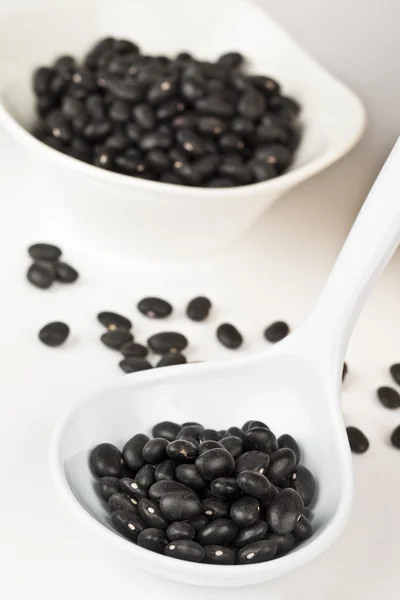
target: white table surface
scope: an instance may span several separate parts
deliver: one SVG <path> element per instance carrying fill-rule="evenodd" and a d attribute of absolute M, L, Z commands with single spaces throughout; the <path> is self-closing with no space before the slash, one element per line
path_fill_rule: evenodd
<path fill-rule="evenodd" d="M 25 272 L 29 263 L 25 247 L 38 240 L 53 240 L 40 209 L 43 205 L 29 180 L 23 178 L 27 159 L 0 130 L 1 215 L 0 220 L 0 308 L 2 313 L 0 412 L 0 597 L 9 600 L 91 598 L 98 600 L 146 594 L 148 598 L 238 599 L 250 593 L 253 599 L 286 600 L 351 600 L 358 597 L 368 600 L 398 598 L 400 470 L 400 454 L 387 443 L 392 429 L 400 423 L 400 414 L 383 409 L 376 400 L 375 389 L 380 385 L 391 384 L 387 366 L 400 360 L 399 255 L 391 262 L 365 309 L 346 354 L 350 370 L 343 392 L 343 407 L 347 423 L 360 426 L 372 442 L 368 454 L 354 458 L 356 493 L 351 519 L 342 537 L 333 547 L 307 567 L 284 579 L 246 589 L 197 588 L 159 579 L 134 568 L 128 574 L 99 550 L 96 542 L 67 511 L 53 489 L 48 466 L 48 452 L 51 433 L 60 413 L 95 384 L 120 375 L 116 356 L 97 341 L 102 330 L 94 317 L 100 310 L 113 309 L 133 317 L 138 339 L 144 339 L 160 326 L 139 316 L 134 306 L 143 295 L 158 294 L 172 301 L 178 312 L 171 322 L 189 335 L 192 344 L 188 359 L 212 359 L 231 355 L 214 340 L 215 326 L 224 319 L 236 323 L 246 337 L 245 351 L 252 352 L 265 347 L 261 332 L 272 319 L 285 318 L 294 328 L 304 320 L 324 282 L 372 176 L 360 168 L 363 145 L 343 161 L 296 190 L 269 211 L 249 236 L 223 257 L 187 266 L 159 267 L 122 262 L 115 258 L 96 260 L 96 254 L 79 252 L 72 234 L 64 257 L 78 268 L 82 276 L 77 284 L 40 291 L 26 283 Z M 66 346 L 49 350 L 37 341 L 37 332 L 44 323 L 58 319 L 68 322 L 73 332 Z M 215 307 L 211 320 L 199 328 L 180 315 L 188 299 L 200 293 L 209 295 Z"/>

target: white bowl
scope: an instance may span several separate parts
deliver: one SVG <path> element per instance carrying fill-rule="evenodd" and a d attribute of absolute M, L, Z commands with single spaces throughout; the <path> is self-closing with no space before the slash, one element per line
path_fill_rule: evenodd
<path fill-rule="evenodd" d="M 43 196 L 50 199 L 52 211 L 62 216 L 63 229 L 92 248 L 101 248 L 127 257 L 165 259 L 183 259 L 216 254 L 242 236 L 265 210 L 285 192 L 335 162 L 354 146 L 362 134 L 365 119 L 364 110 L 358 98 L 307 54 L 270 16 L 252 2 L 243 0 L 204 0 L 199 3 L 177 0 L 116 1 L 76 4 L 74 0 L 63 7 L 28 10 L 3 18 L 0 22 L 0 55 L 2 62 L 0 92 L 0 119 L 17 140 L 32 151 L 29 160 Z M 238 49 L 249 58 L 249 70 L 276 77 L 282 84 L 285 93 L 298 99 L 303 106 L 304 137 L 293 166 L 286 174 L 273 180 L 236 188 L 218 189 L 193 188 L 148 181 L 108 172 L 66 156 L 46 146 L 28 133 L 34 122 L 34 103 L 30 83 L 32 69 L 41 64 L 48 64 L 59 54 L 66 52 L 81 56 L 95 40 L 108 34 L 135 40 L 146 52 L 171 54 L 186 49 L 205 59 L 214 59 L 224 51 Z"/>
<path fill-rule="evenodd" d="M 328 386 L 316 373 L 315 366 L 324 352 L 301 360 L 282 343 L 273 349 L 274 354 L 254 356 L 228 361 L 171 367 L 127 375 L 110 385 L 103 387 L 84 398 L 65 416 L 61 418 L 54 435 L 50 454 L 53 479 L 62 498 L 80 521 L 96 538 L 100 549 L 106 553 L 113 564 L 117 563 L 135 578 L 133 567 L 147 570 L 153 574 L 196 585 L 228 587 L 247 585 L 271 580 L 306 564 L 324 551 L 339 536 L 347 519 L 352 493 L 351 457 L 337 398 L 339 382 Z M 303 463 L 314 473 L 318 485 L 316 501 L 312 508 L 313 536 L 286 556 L 265 563 L 235 566 L 223 566 L 191 563 L 160 555 L 140 547 L 113 531 L 107 508 L 97 495 L 89 465 L 89 453 L 98 443 L 109 442 L 120 447 L 137 432 L 149 433 L 154 424 L 166 420 L 178 422 L 197 421 L 217 429 L 235 425 L 240 426 L 249 419 L 260 419 L 266 422 L 276 434 L 291 433 L 299 442 Z M 334 371 L 329 361 L 329 374 Z"/>

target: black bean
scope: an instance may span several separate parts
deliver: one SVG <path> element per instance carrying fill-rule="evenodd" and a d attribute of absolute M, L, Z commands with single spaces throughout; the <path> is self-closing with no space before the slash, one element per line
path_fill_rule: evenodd
<path fill-rule="evenodd" d="M 165 438 L 169 441 L 174 441 L 181 428 L 179 424 L 169 421 L 165 421 L 157 424 L 153 427 L 152 432 L 153 437 Z"/>
<path fill-rule="evenodd" d="M 250 470 L 264 474 L 266 473 L 270 462 L 270 458 L 268 454 L 264 452 L 257 450 L 251 450 L 243 454 L 236 459 L 235 468 L 235 473 L 238 474 L 242 472 Z"/>
<path fill-rule="evenodd" d="M 235 523 L 231 520 L 226 518 L 220 518 L 212 521 L 203 527 L 202 529 L 197 532 L 196 538 L 200 544 L 204 546 L 209 545 L 222 545 L 229 544 L 237 534 L 239 529 Z"/>
<path fill-rule="evenodd" d="M 75 133 L 81 135 L 82 135 L 85 128 L 88 122 L 88 117 L 85 112 L 85 114 L 81 114 L 75 117 L 71 120 L 71 126 Z"/>
<path fill-rule="evenodd" d="M 80 114 L 85 111 L 83 102 L 79 100 L 69 96 L 65 96 L 61 103 L 61 111 L 64 117 L 68 119 L 72 119 Z"/>
<path fill-rule="evenodd" d="M 64 283 L 72 283 L 76 281 L 79 275 L 77 271 L 71 266 L 66 263 L 62 262 L 57 262 L 55 265 L 56 279 Z"/>
<path fill-rule="evenodd" d="M 343 363 L 342 374 L 342 381 L 344 381 L 347 375 L 348 371 L 348 366 L 346 362 Z"/>
<path fill-rule="evenodd" d="M 177 481 L 175 481 L 164 479 L 160 479 L 150 487 L 149 491 L 149 495 L 153 500 L 160 501 L 161 498 L 173 492 L 180 491 L 184 491 L 194 493 L 190 488 Z"/>
<path fill-rule="evenodd" d="M 396 448 L 400 449 L 400 426 L 397 426 L 393 431 L 390 438 L 392 445 Z"/>
<path fill-rule="evenodd" d="M 186 348 L 188 341 L 185 336 L 179 333 L 175 332 L 163 332 L 151 336 L 148 340 L 148 344 L 152 351 L 158 354 L 166 354 L 169 352 L 180 352 Z"/>
<path fill-rule="evenodd" d="M 288 434 L 283 434 L 283 435 L 279 437 L 277 441 L 278 443 L 279 448 L 287 448 L 291 449 L 294 453 L 296 458 L 296 464 L 298 464 L 300 460 L 301 454 L 299 446 L 295 439 L 290 435 Z"/>
<path fill-rule="evenodd" d="M 171 161 L 169 155 L 164 151 L 160 149 L 155 149 L 151 151 L 146 155 L 146 161 L 155 172 L 160 173 L 166 173 L 171 167 Z"/>
<path fill-rule="evenodd" d="M 137 307 L 140 312 L 146 316 L 152 318 L 165 318 L 169 316 L 172 312 L 172 307 L 170 303 L 162 299 L 154 297 L 145 297 L 138 303 Z"/>
<path fill-rule="evenodd" d="M 145 464 L 137 473 L 135 477 L 135 481 L 144 489 L 149 489 L 156 481 L 155 477 L 155 473 L 156 467 L 152 464 Z"/>
<path fill-rule="evenodd" d="M 52 109 L 53 110 L 57 105 L 57 99 L 52 95 L 40 95 L 36 100 L 35 105 L 37 113 L 41 117 L 46 117 Z M 38 138 L 43 141 L 43 138 Z"/>
<path fill-rule="evenodd" d="M 390 368 L 390 372 L 395 382 L 400 385 L 400 364 L 392 364 Z"/>
<path fill-rule="evenodd" d="M 138 536 L 142 531 L 146 529 L 146 525 L 142 519 L 133 511 L 129 510 L 117 510 L 112 513 L 112 520 L 115 527 L 121 534 L 133 541 L 137 540 Z"/>
<path fill-rule="evenodd" d="M 111 77 L 105 77 L 104 80 L 106 89 L 110 91 L 116 98 L 127 101 L 132 102 L 137 102 L 144 98 L 145 93 L 145 89 L 143 85 L 139 83 L 129 79 L 122 80 Z"/>
<path fill-rule="evenodd" d="M 115 51 L 121 54 L 136 54 L 140 52 L 139 46 L 136 44 L 128 40 L 121 39 L 115 41 L 114 48 Z"/>
<path fill-rule="evenodd" d="M 196 532 L 200 531 L 208 522 L 207 518 L 203 515 L 199 515 L 201 516 L 195 518 L 190 521 L 190 523 Z"/>
<path fill-rule="evenodd" d="M 285 535 L 281 535 L 274 533 L 268 533 L 267 538 L 277 544 L 277 555 L 281 556 L 288 553 L 294 547 L 295 539 L 292 533 Z"/>
<path fill-rule="evenodd" d="M 228 155 L 223 158 L 218 170 L 219 175 L 230 178 L 234 180 L 239 184 L 243 185 L 251 182 L 250 181 L 252 176 L 251 171 L 248 166 L 244 164 L 242 157 L 238 155 Z"/>
<path fill-rule="evenodd" d="M 160 503 L 160 507 L 163 514 L 168 520 L 173 521 L 188 520 L 193 519 L 202 514 L 202 504 L 193 491 L 174 491 L 161 498 Z"/>
<path fill-rule="evenodd" d="M 253 448 L 260 451 L 270 454 L 278 449 L 277 441 L 275 435 L 268 429 L 264 427 L 253 427 L 247 431 L 245 435 L 246 439 Z"/>
<path fill-rule="evenodd" d="M 176 480 L 175 470 L 177 465 L 176 461 L 170 459 L 162 462 L 156 467 L 155 476 L 156 481 L 166 480 L 168 481 L 172 481 Z"/>
<path fill-rule="evenodd" d="M 128 149 L 124 154 L 120 155 L 115 158 L 115 164 L 118 168 L 118 169 L 122 174 L 139 176 L 140 175 L 144 175 L 146 171 L 146 166 L 144 161 L 141 157 L 136 154 L 133 156 L 127 153 L 130 153 L 131 149 Z"/>
<path fill-rule="evenodd" d="M 313 499 L 315 494 L 316 486 L 315 480 L 313 474 L 305 467 L 301 465 L 297 465 L 295 472 L 291 475 L 292 484 L 292 488 L 298 492 L 302 499 L 305 506 L 309 506 Z"/>
<path fill-rule="evenodd" d="M 368 450 L 369 446 L 369 440 L 361 430 L 355 427 L 351 426 L 346 428 L 349 444 L 352 452 L 358 454 L 363 454 Z"/>
<path fill-rule="evenodd" d="M 196 124 L 198 129 L 202 134 L 213 137 L 218 136 L 227 130 L 227 123 L 222 119 L 217 117 L 209 116 L 203 116 L 199 117 Z"/>
<path fill-rule="evenodd" d="M 287 147 L 281 144 L 271 144 L 269 145 L 261 146 L 256 150 L 255 154 L 255 158 L 270 165 L 275 167 L 279 174 L 286 170 L 289 166 L 292 160 L 292 154 Z"/>
<path fill-rule="evenodd" d="M 227 435 L 223 437 L 225 437 L 232 436 L 237 437 L 243 441 L 244 443 L 245 439 L 245 435 L 242 429 L 241 429 L 238 427 L 235 426 L 228 428 L 225 433 Z"/>
<path fill-rule="evenodd" d="M 184 364 L 188 363 L 186 357 L 179 353 L 171 353 L 173 354 L 168 354 L 162 357 L 156 366 L 159 367 L 171 366 Z"/>
<path fill-rule="evenodd" d="M 156 122 L 156 116 L 154 110 L 147 104 L 142 103 L 134 106 L 132 113 L 135 121 L 142 129 L 147 130 L 151 130 L 155 128 Z"/>
<path fill-rule="evenodd" d="M 121 492 L 126 494 L 130 497 L 134 499 L 138 503 L 140 499 L 148 497 L 148 490 L 139 485 L 134 479 L 126 477 L 120 479 Z"/>
<path fill-rule="evenodd" d="M 104 333 L 100 338 L 104 345 L 112 349 L 118 350 L 122 345 L 122 344 L 126 342 L 133 341 L 133 336 L 130 332 L 125 329 L 112 329 Z"/>
<path fill-rule="evenodd" d="M 264 562 L 271 560 L 275 555 L 277 551 L 277 544 L 272 540 L 267 539 L 254 542 L 247 545 L 242 548 L 237 552 L 236 563 L 237 565 L 246 564 L 252 564 Z"/>
<path fill-rule="evenodd" d="M 235 553 L 232 549 L 219 545 L 210 545 L 204 547 L 205 555 L 203 563 L 207 564 L 230 565 L 235 564 L 236 557 Z"/>
<path fill-rule="evenodd" d="M 298 115 L 300 111 L 300 105 L 292 98 L 276 94 L 269 100 L 269 108 L 272 112 L 276 112 L 287 111 L 293 113 L 294 117 Z"/>
<path fill-rule="evenodd" d="M 193 540 L 195 534 L 195 530 L 191 524 L 187 522 L 183 521 L 175 521 L 169 525 L 166 532 L 167 536 L 170 541 L 183 540 Z"/>
<path fill-rule="evenodd" d="M 269 96 L 274 96 L 278 95 L 280 91 L 280 87 L 278 83 L 272 78 L 260 75 L 252 75 L 248 77 L 248 81 L 256 88 Z"/>
<path fill-rule="evenodd" d="M 244 61 L 244 56 L 237 52 L 229 52 L 220 56 L 218 60 L 218 64 L 219 64 L 226 68 L 231 69 L 236 68 L 242 65 Z"/>
<path fill-rule="evenodd" d="M 258 472 L 249 470 L 245 470 L 240 472 L 237 477 L 237 482 L 240 489 L 247 495 L 257 498 L 262 498 L 270 493 L 271 484 L 265 475 Z"/>
<path fill-rule="evenodd" d="M 130 439 L 126 443 L 123 448 L 122 453 L 124 461 L 128 467 L 137 472 L 145 463 L 142 453 L 143 449 L 145 445 L 150 439 L 147 435 L 139 433 L 135 435 Z"/>
<path fill-rule="evenodd" d="M 119 349 L 123 356 L 128 357 L 145 358 L 147 356 L 148 352 L 147 348 L 140 344 L 133 342 L 125 342 Z"/>
<path fill-rule="evenodd" d="M 55 270 L 51 264 L 35 262 L 29 268 L 27 273 L 27 277 L 28 281 L 37 287 L 41 289 L 47 289 L 51 286 L 55 279 Z"/>
<path fill-rule="evenodd" d="M 131 142 L 127 136 L 123 131 L 117 131 L 106 138 L 105 142 L 104 147 L 106 151 L 121 152 L 125 151 L 131 146 Z"/>
<path fill-rule="evenodd" d="M 243 150 L 245 146 L 245 142 L 243 140 L 239 135 L 234 132 L 227 132 L 220 135 L 218 139 L 218 144 L 222 151 L 230 152 L 232 151 Z"/>
<path fill-rule="evenodd" d="M 242 427 L 242 429 L 245 433 L 250 429 L 257 427 L 261 427 L 265 428 L 270 429 L 265 423 L 260 421 L 254 420 L 248 420 Z"/>
<path fill-rule="evenodd" d="M 216 154 L 207 154 L 207 155 L 197 159 L 198 160 L 194 160 L 191 166 L 193 175 L 193 181 L 200 179 L 204 181 L 214 175 L 220 163 L 220 156 Z"/>
<path fill-rule="evenodd" d="M 277 342 L 281 340 L 286 337 L 289 333 L 289 326 L 285 322 L 281 321 L 277 321 L 268 326 L 264 331 L 264 335 L 267 340 L 273 343 Z"/>
<path fill-rule="evenodd" d="M 220 442 L 222 445 L 233 457 L 235 459 L 241 455 L 243 451 L 243 441 L 239 437 L 233 436 L 229 436 L 221 439 Z"/>
<path fill-rule="evenodd" d="M 110 133 L 111 129 L 110 123 L 104 119 L 103 121 L 97 121 L 89 122 L 85 127 L 83 131 L 83 136 L 88 140 L 95 142 L 102 140 Z"/>
<path fill-rule="evenodd" d="M 195 542 L 185 539 L 181 540 L 177 540 L 173 542 L 166 546 L 165 551 L 165 555 L 182 560 L 193 562 L 202 562 L 205 556 L 205 552 L 201 545 Z"/>
<path fill-rule="evenodd" d="M 203 156 L 207 151 L 207 147 L 205 143 L 202 138 L 193 131 L 185 128 L 182 128 L 177 131 L 176 138 L 182 149 L 186 151 L 190 156 L 197 157 Z"/>
<path fill-rule="evenodd" d="M 202 502 L 203 506 L 203 511 L 204 515 L 209 521 L 213 521 L 217 519 L 229 518 L 230 503 L 226 499 L 217 497 L 205 498 Z"/>
<path fill-rule="evenodd" d="M 204 429 L 198 433 L 198 438 L 201 443 L 207 441 L 218 441 L 222 438 L 221 437 L 220 433 L 213 429 Z"/>
<path fill-rule="evenodd" d="M 181 462 L 186 462 L 192 460 L 198 456 L 198 450 L 196 446 L 191 442 L 183 439 L 181 439 L 169 443 L 166 449 L 167 455 L 176 461 Z"/>
<path fill-rule="evenodd" d="M 33 77 L 33 90 L 35 94 L 40 96 L 49 92 L 50 90 L 51 83 L 56 73 L 53 68 L 45 67 L 40 67 L 35 70 Z"/>
<path fill-rule="evenodd" d="M 166 530 L 168 526 L 168 523 L 161 511 L 158 502 L 148 498 L 141 498 L 138 503 L 138 508 L 139 514 L 145 523 L 150 527 Z"/>
<path fill-rule="evenodd" d="M 236 481 L 236 477 L 220 477 L 213 480 L 210 487 L 211 491 L 214 496 L 224 498 L 230 500 L 234 499 L 241 495 L 241 491 Z"/>
<path fill-rule="evenodd" d="M 159 121 L 168 121 L 172 120 L 175 116 L 181 114 L 185 109 L 185 104 L 178 98 L 174 98 L 158 106 L 156 112 L 156 116 Z"/>
<path fill-rule="evenodd" d="M 98 490 L 100 495 L 104 500 L 108 502 L 109 498 L 114 494 L 120 493 L 120 481 L 118 478 L 110 476 L 102 477 L 98 483 Z"/>
<path fill-rule="evenodd" d="M 256 498 L 248 496 L 239 498 L 233 502 L 230 508 L 230 518 L 237 524 L 239 528 L 243 528 L 248 527 L 256 523 L 260 518 L 260 504 Z"/>
<path fill-rule="evenodd" d="M 190 103 L 194 102 L 205 95 L 207 88 L 206 84 L 204 80 L 200 78 L 196 79 L 192 78 L 192 79 L 187 78 L 182 81 L 181 88 L 181 94 L 185 101 L 187 101 Z"/>
<path fill-rule="evenodd" d="M 149 527 L 151 528 L 147 528 L 140 533 L 137 539 L 137 544 L 142 547 L 157 553 L 164 554 L 165 547 L 168 543 L 168 539 L 166 537 L 164 530 L 153 527 Z"/>
<path fill-rule="evenodd" d="M 243 94 L 240 99 L 238 105 L 238 111 L 242 117 L 251 119 L 255 121 L 261 118 L 266 108 L 266 100 L 263 94 L 253 88 L 249 87 Z"/>
<path fill-rule="evenodd" d="M 39 332 L 38 336 L 41 342 L 48 346 L 53 347 L 57 347 L 61 345 L 65 342 L 69 335 L 70 330 L 67 324 L 60 322 L 53 322 L 44 326 Z"/>
<path fill-rule="evenodd" d="M 382 405 L 389 409 L 395 409 L 400 408 L 400 394 L 396 390 L 392 388 L 387 386 L 382 387 L 378 388 L 377 393 L 378 398 Z"/>
<path fill-rule="evenodd" d="M 176 439 L 185 439 L 187 440 L 193 438 L 198 439 L 200 434 L 204 432 L 205 431 L 203 426 L 199 424 L 194 424 L 192 425 L 187 425 L 182 427 L 182 428 L 177 435 Z"/>
<path fill-rule="evenodd" d="M 192 489 L 196 491 L 200 491 L 205 489 L 208 485 L 206 481 L 201 477 L 194 464 L 181 464 L 176 467 L 175 474 L 178 481 L 186 485 Z"/>
<path fill-rule="evenodd" d="M 207 183 L 207 187 L 216 188 L 220 188 L 233 187 L 235 186 L 235 182 L 233 180 L 226 177 L 216 177 L 212 179 Z"/>
<path fill-rule="evenodd" d="M 103 443 L 98 445 L 91 451 L 90 458 L 90 468 L 94 475 L 100 478 L 107 476 L 116 477 L 120 476 L 122 456 L 121 453 L 117 447 L 109 443 Z"/>
<path fill-rule="evenodd" d="M 211 449 L 218 448 L 224 449 L 221 443 L 217 441 L 213 440 L 205 440 L 207 441 L 203 442 L 199 445 L 198 451 L 199 455 Z"/>
<path fill-rule="evenodd" d="M 112 513 L 118 510 L 131 510 L 137 514 L 138 514 L 138 501 L 134 498 L 125 493 L 115 493 L 110 496 L 108 503 L 108 507 L 110 512 Z"/>
<path fill-rule="evenodd" d="M 277 485 L 279 484 L 292 473 L 296 465 L 296 456 L 292 450 L 288 448 L 281 448 L 270 455 L 270 463 L 267 474 L 269 480 L 273 483 Z"/>
<path fill-rule="evenodd" d="M 250 172 L 255 182 L 260 182 L 269 180 L 277 177 L 278 173 L 275 166 L 259 159 L 252 159 L 246 164 L 247 168 Z"/>
<path fill-rule="evenodd" d="M 255 140 L 256 144 L 261 145 L 276 144 L 274 143 L 287 145 L 289 137 L 287 129 L 282 126 L 277 126 L 273 125 L 269 126 L 261 124 L 256 127 Z"/>
<path fill-rule="evenodd" d="M 300 515 L 302 514 L 304 507 L 303 501 L 300 495 L 295 490 L 288 488 L 281 491 L 279 494 L 267 507 L 266 515 L 268 524 L 273 532 L 281 535 L 285 535 L 292 532 Z"/>
<path fill-rule="evenodd" d="M 241 346 L 243 342 L 243 338 L 239 331 L 232 325 L 227 323 L 224 323 L 218 327 L 217 332 L 217 337 L 220 342 L 225 346 L 230 349 L 236 349 Z"/>
<path fill-rule="evenodd" d="M 195 103 L 195 107 L 200 114 L 205 115 L 213 116 L 223 118 L 228 118 L 233 116 L 235 109 L 230 103 L 225 100 L 220 96 L 216 95 L 211 95 L 198 99 Z"/>
<path fill-rule="evenodd" d="M 110 330 L 123 329 L 127 330 L 131 329 L 132 325 L 131 321 L 125 317 L 113 312 L 108 312 L 101 312 L 96 316 L 99 322 Z"/>
<path fill-rule="evenodd" d="M 92 162 L 93 155 L 92 148 L 90 144 L 84 140 L 79 138 L 72 139 L 72 141 L 67 153 L 71 157 L 88 163 Z M 70 273 L 69 278 L 73 275 Z"/>
<path fill-rule="evenodd" d="M 201 454 L 196 460 L 196 467 L 203 478 L 211 481 L 219 477 L 229 476 L 233 471 L 235 467 L 235 462 L 231 454 L 224 449 L 215 448 Z"/>
<path fill-rule="evenodd" d="M 294 537 L 300 540 L 304 540 L 310 538 L 312 535 L 312 526 L 310 522 L 304 515 L 300 515 L 294 527 L 293 532 Z"/>
<path fill-rule="evenodd" d="M 155 438 L 148 441 L 143 448 L 142 453 L 144 458 L 146 462 L 154 465 L 162 462 L 167 459 L 166 447 L 170 443 L 164 438 Z"/>
<path fill-rule="evenodd" d="M 152 104 L 157 105 L 162 103 L 176 95 L 178 83 L 176 78 L 174 76 L 170 77 L 164 77 L 153 83 L 150 87 L 147 94 L 147 100 Z"/>
<path fill-rule="evenodd" d="M 234 548 L 239 548 L 251 543 L 264 539 L 268 530 L 268 525 L 265 521 L 257 520 L 254 524 L 241 528 L 231 543 Z"/>

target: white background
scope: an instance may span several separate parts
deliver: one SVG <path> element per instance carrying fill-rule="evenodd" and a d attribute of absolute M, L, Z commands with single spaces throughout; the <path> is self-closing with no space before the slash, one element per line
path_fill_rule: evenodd
<path fill-rule="evenodd" d="M 374 395 L 377 386 L 390 383 L 387 366 L 400 360 L 399 317 L 400 275 L 399 255 L 392 261 L 362 315 L 347 354 L 350 371 L 342 396 L 346 423 L 359 425 L 371 439 L 370 452 L 355 459 L 356 497 L 351 519 L 343 536 L 328 552 L 302 571 L 282 580 L 244 590 L 218 590 L 189 587 L 145 575 L 134 568 L 128 574 L 99 551 L 95 541 L 76 523 L 55 495 L 48 471 L 48 449 L 51 432 L 60 413 L 95 383 L 118 375 L 117 357 L 97 341 L 101 331 L 94 317 L 100 309 L 115 309 L 133 317 L 138 339 L 144 339 L 159 326 L 136 315 L 135 304 L 143 295 L 158 294 L 172 300 L 178 312 L 173 325 L 189 335 L 192 343 L 189 359 L 215 358 L 230 355 L 214 341 L 214 329 L 221 320 L 232 320 L 243 331 L 246 341 L 245 352 L 265 347 L 261 334 L 265 325 L 277 318 L 286 318 L 294 328 L 301 323 L 313 304 L 368 187 L 400 129 L 399 36 L 400 9 L 397 0 L 364 1 L 266 0 L 261 2 L 309 49 L 356 91 L 367 104 L 370 124 L 364 141 L 349 157 L 287 196 L 268 213 L 251 235 L 227 255 L 189 269 L 176 266 L 168 270 L 113 261 L 99 264 L 91 257 L 75 253 L 73 235 L 64 256 L 81 271 L 81 280 L 73 286 L 43 292 L 30 287 L 23 277 L 28 264 L 25 247 L 42 235 L 37 219 L 37 202 L 30 181 L 24 181 L 24 159 L 4 133 L 0 132 L 1 195 L 0 232 L 1 385 L 0 390 L 0 596 L 8 600 L 93 597 L 99 600 L 145 594 L 151 598 L 238 599 L 249 593 L 254 599 L 301 600 L 350 600 L 357 596 L 369 600 L 377 597 L 397 598 L 400 525 L 400 453 L 387 444 L 391 430 L 400 423 L 400 415 L 381 408 Z M 73 328 L 70 340 L 64 347 L 54 351 L 37 343 L 36 332 L 45 322 L 62 318 Z M 203 292 L 212 298 L 215 308 L 211 321 L 200 327 L 190 323 L 180 314 L 188 298 Z M 13 8 L 31 2 L 14 0 Z M 10 10 L 8 2 L 2 1 L 1 10 Z"/>

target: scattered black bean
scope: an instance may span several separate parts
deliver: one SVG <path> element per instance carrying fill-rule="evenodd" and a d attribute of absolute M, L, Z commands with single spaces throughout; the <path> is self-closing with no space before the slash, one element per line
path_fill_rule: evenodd
<path fill-rule="evenodd" d="M 190 301 L 187 307 L 187 315 L 191 320 L 196 321 L 202 321 L 207 318 L 208 315 L 211 308 L 211 303 L 209 299 L 205 297 L 200 297 L 195 298 Z"/>
<path fill-rule="evenodd" d="M 63 283 L 71 283 L 75 282 L 78 278 L 79 274 L 73 267 L 66 263 L 62 262 L 56 262 L 55 267 L 56 279 Z"/>
<path fill-rule="evenodd" d="M 167 544 L 168 544 L 168 540 L 163 529 L 159 529 L 154 527 L 144 529 L 138 536 L 137 543 L 139 546 L 160 554 L 164 554 L 164 550 Z"/>
<path fill-rule="evenodd" d="M 34 262 L 29 268 L 27 274 L 27 278 L 30 283 L 41 289 L 47 289 L 51 286 L 55 279 L 55 270 L 54 266 L 50 263 L 40 262 Z"/>
<path fill-rule="evenodd" d="M 400 408 L 400 394 L 396 390 L 392 388 L 387 386 L 382 387 L 378 388 L 377 393 L 378 398 L 381 403 L 385 407 L 389 409 L 395 409 Z"/>
<path fill-rule="evenodd" d="M 137 357 L 130 356 L 125 358 L 121 361 L 119 363 L 120 368 L 126 373 L 128 374 L 150 369 L 153 367 L 145 358 Z M 108 334 L 103 334 L 106 335 Z"/>
<path fill-rule="evenodd" d="M 45 243 L 36 243 L 38 244 L 31 245 L 28 250 L 29 254 L 33 259 L 35 261 L 39 261 L 56 262 L 60 257 L 62 253 L 60 248 L 54 245 Z"/>
<path fill-rule="evenodd" d="M 183 335 L 179 333 L 175 332 L 163 332 L 151 336 L 148 340 L 148 344 L 152 351 L 158 354 L 166 354 L 170 352 L 178 353 L 184 350 L 188 344 L 187 338 Z"/>
<path fill-rule="evenodd" d="M 130 332 L 125 329 L 111 329 L 105 333 L 101 336 L 101 340 L 103 344 L 112 349 L 118 350 L 125 342 L 133 341 L 133 336 Z"/>
<path fill-rule="evenodd" d="M 97 315 L 97 317 L 100 323 L 110 330 L 122 329 L 131 330 L 132 324 L 130 320 L 116 313 L 110 312 L 102 312 Z"/>
<path fill-rule="evenodd" d="M 400 364 L 392 364 L 390 368 L 390 372 L 395 382 L 400 385 Z"/>
<path fill-rule="evenodd" d="M 393 446 L 399 449 L 400 449 L 400 425 L 394 429 L 394 430 L 391 435 L 391 442 Z"/>
<path fill-rule="evenodd" d="M 130 358 L 134 357 L 137 358 L 144 358 L 148 355 L 148 351 L 146 347 L 138 343 L 133 342 L 129 341 L 122 344 L 119 350 L 125 357 Z"/>
<path fill-rule="evenodd" d="M 138 304 L 138 308 L 141 313 L 148 317 L 153 318 L 165 318 L 169 316 L 172 312 L 172 307 L 170 303 L 162 299 L 153 297 L 148 297 L 141 300 Z"/>
<path fill-rule="evenodd" d="M 368 450 L 369 446 L 369 440 L 361 430 L 352 426 L 346 427 L 346 430 L 350 447 L 352 452 L 358 454 L 363 454 Z"/>
<path fill-rule="evenodd" d="M 187 360 L 185 356 L 179 353 L 171 353 L 163 356 L 157 364 L 156 366 L 159 367 L 171 366 L 185 364 L 187 363 Z"/>
<path fill-rule="evenodd" d="M 242 335 L 240 333 L 232 324 L 224 323 L 218 327 L 217 332 L 217 337 L 220 342 L 225 346 L 230 349 L 237 349 L 242 345 L 243 341 Z"/>
<path fill-rule="evenodd" d="M 65 342 L 69 335 L 70 330 L 68 325 L 62 322 L 53 322 L 44 326 L 39 332 L 38 336 L 41 342 L 48 346 L 53 347 L 57 347 L 61 345 Z"/>
<path fill-rule="evenodd" d="M 265 330 L 264 335 L 266 339 L 270 342 L 275 343 L 282 340 L 284 338 L 289 334 L 289 326 L 285 322 L 281 321 L 277 321 L 268 326 Z"/>

